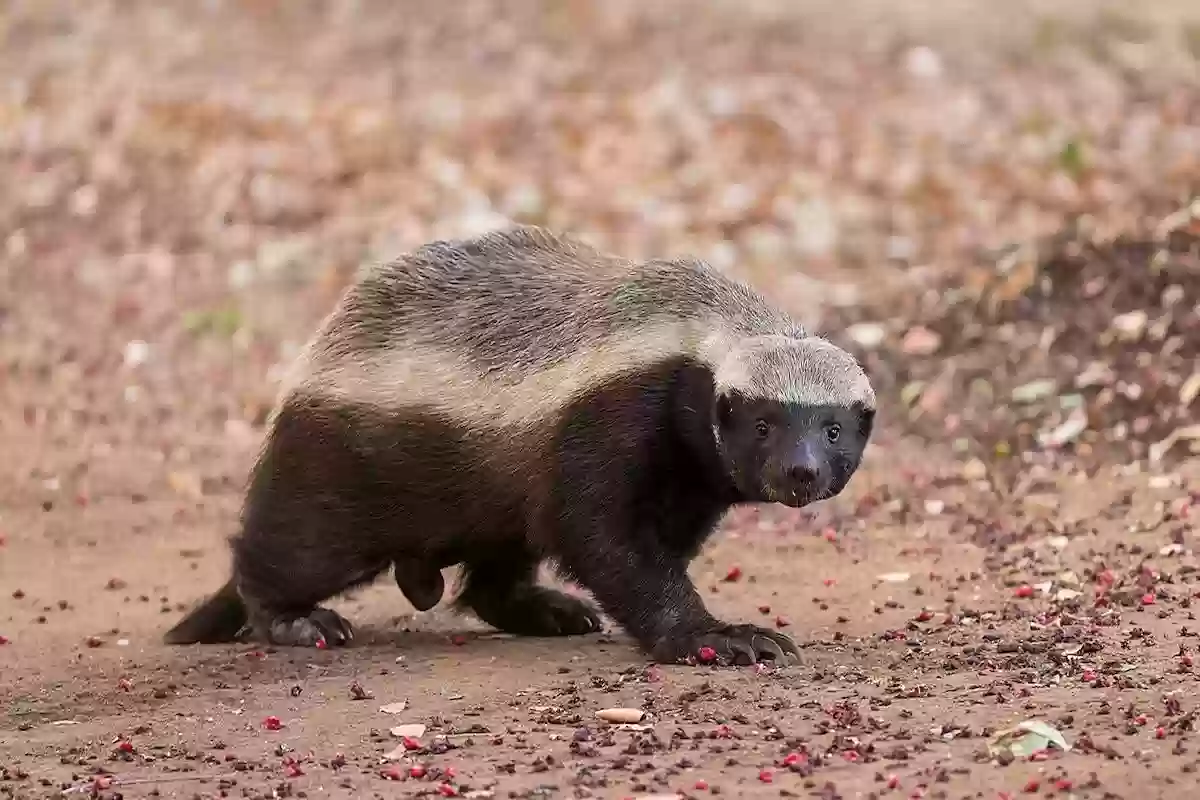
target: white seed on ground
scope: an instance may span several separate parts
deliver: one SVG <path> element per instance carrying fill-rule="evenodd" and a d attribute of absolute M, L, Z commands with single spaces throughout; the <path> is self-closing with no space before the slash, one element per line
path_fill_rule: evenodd
<path fill-rule="evenodd" d="M 419 738 L 424 735 L 426 728 L 425 724 L 416 723 L 412 724 L 404 724 L 390 728 L 391 735 L 397 738 L 402 738 L 406 737 L 413 738 Z"/>
<path fill-rule="evenodd" d="M 639 709 L 629 708 L 611 708 L 601 710 L 596 712 L 596 716 L 605 721 L 613 723 L 636 723 L 641 721 L 645 716 L 645 712 Z"/>

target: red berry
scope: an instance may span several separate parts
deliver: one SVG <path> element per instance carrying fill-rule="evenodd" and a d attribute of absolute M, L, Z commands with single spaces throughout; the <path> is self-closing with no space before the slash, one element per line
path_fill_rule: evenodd
<path fill-rule="evenodd" d="M 315 643 L 315 648 L 323 650 L 328 648 L 325 638 L 319 638 Z"/>
<path fill-rule="evenodd" d="M 1034 590 L 1032 586 L 1024 584 L 1014 589 L 1014 595 L 1018 598 L 1028 598 L 1034 596 Z"/>
<path fill-rule="evenodd" d="M 742 577 L 742 571 L 740 567 L 734 564 L 728 571 L 724 579 L 725 582 L 736 582 Z"/>
<path fill-rule="evenodd" d="M 701 662 L 708 663 L 716 660 L 717 655 L 715 650 L 709 646 L 702 646 L 698 652 L 698 657 Z"/>
<path fill-rule="evenodd" d="M 398 765 L 393 764 L 386 767 L 381 770 L 381 777 L 387 780 L 400 781 L 404 779 L 404 773 L 401 767 Z"/>
<path fill-rule="evenodd" d="M 268 730 L 276 731 L 282 729 L 283 724 L 279 718 L 275 716 L 268 716 L 263 721 L 263 726 Z"/>
<path fill-rule="evenodd" d="M 694 785 L 694 789 L 701 791 L 708 790 L 708 785 L 706 781 L 701 779 L 696 781 Z"/>
<path fill-rule="evenodd" d="M 900 785 L 900 778 L 896 775 L 890 775 L 887 780 L 887 787 L 890 789 L 897 789 Z"/>
<path fill-rule="evenodd" d="M 782 764 L 787 767 L 807 762 L 807 758 L 806 754 L 793 751 L 788 753 L 784 758 Z"/>
<path fill-rule="evenodd" d="M 845 760 L 855 764 L 860 758 L 859 753 L 855 750 L 847 750 L 843 751 L 842 755 Z"/>
<path fill-rule="evenodd" d="M 409 775 L 413 778 L 418 779 L 423 778 L 426 774 L 426 768 L 422 765 L 413 765 L 409 771 Z"/>
<path fill-rule="evenodd" d="M 11 641 L 10 639 L 0 634 L 0 646 L 9 644 Z"/>
<path fill-rule="evenodd" d="M 1093 682 L 1097 680 L 1097 674 L 1094 670 L 1090 669 L 1085 669 L 1082 676 L 1083 681 L 1088 682 Z"/>
<path fill-rule="evenodd" d="M 919 613 L 915 619 L 915 621 L 920 622 L 926 622 L 932 619 L 933 615 L 929 610 L 924 610 Z"/>
<path fill-rule="evenodd" d="M 1148 721 L 1148 717 L 1144 714 L 1140 714 L 1135 717 L 1134 721 L 1137 725 L 1142 726 L 1146 725 Z"/>
<path fill-rule="evenodd" d="M 1027 793 L 1033 793 L 1037 792 L 1040 785 L 1040 782 L 1036 779 L 1030 779 L 1025 785 L 1023 791 Z"/>
<path fill-rule="evenodd" d="M 438 792 L 445 797 L 453 797 L 458 795 L 457 789 L 448 783 L 443 783 L 438 786 Z"/>
<path fill-rule="evenodd" d="M 1064 778 L 1056 780 L 1055 787 L 1058 791 L 1069 791 L 1073 788 L 1073 783 L 1070 779 Z"/>
<path fill-rule="evenodd" d="M 290 762 L 284 765 L 284 770 L 286 777 L 293 778 L 301 776 L 305 774 L 301 767 L 296 762 Z"/>
<path fill-rule="evenodd" d="M 134 748 L 131 742 L 127 741 L 122 741 L 118 743 L 117 749 L 122 752 L 127 753 L 134 753 Z"/>
<path fill-rule="evenodd" d="M 1140 602 L 1144 605 L 1154 605 L 1156 602 L 1156 595 L 1152 592 L 1146 592 L 1142 597 Z"/>
<path fill-rule="evenodd" d="M 405 736 L 402 740 L 403 747 L 407 750 L 411 751 L 420 749 L 421 745 L 419 741 L 411 737 Z"/>
<path fill-rule="evenodd" d="M 773 782 L 773 774 L 769 769 L 764 769 L 760 771 L 758 778 L 761 782 L 765 783 L 769 783 Z"/>
<path fill-rule="evenodd" d="M 1155 729 L 1155 739 L 1164 739 L 1166 736 L 1166 731 L 1164 727 L 1160 726 Z"/>

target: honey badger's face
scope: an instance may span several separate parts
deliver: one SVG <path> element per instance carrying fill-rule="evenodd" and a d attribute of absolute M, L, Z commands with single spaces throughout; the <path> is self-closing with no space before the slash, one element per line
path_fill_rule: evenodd
<path fill-rule="evenodd" d="M 820 339 L 788 339 L 782 343 L 767 341 L 739 351 L 725 369 L 714 397 L 713 426 L 719 449 L 732 480 L 746 500 L 799 507 L 840 494 L 857 469 L 872 432 L 875 414 L 874 396 L 858 363 L 847 353 Z"/>

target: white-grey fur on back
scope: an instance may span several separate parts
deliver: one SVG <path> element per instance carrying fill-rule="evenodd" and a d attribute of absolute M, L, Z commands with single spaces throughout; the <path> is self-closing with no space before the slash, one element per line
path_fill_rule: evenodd
<path fill-rule="evenodd" d="M 869 384 L 852 357 L 824 340 L 807 336 L 802 326 L 750 289 L 696 260 L 636 262 L 605 254 L 575 240 L 535 228 L 515 228 L 466 241 L 435 242 L 367 272 L 349 288 L 310 343 L 282 391 L 389 409 L 419 408 L 461 422 L 467 429 L 509 435 L 541 429 L 575 398 L 613 377 L 683 356 L 711 367 L 718 382 L 735 383 L 748 393 L 830 403 L 875 402 Z"/>

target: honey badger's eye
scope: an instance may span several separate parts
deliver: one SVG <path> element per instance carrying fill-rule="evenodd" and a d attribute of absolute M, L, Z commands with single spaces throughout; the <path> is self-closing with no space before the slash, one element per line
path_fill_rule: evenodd
<path fill-rule="evenodd" d="M 841 430 L 841 426 L 835 422 L 826 427 L 825 432 L 827 440 L 831 443 L 836 443 L 840 436 Z"/>
<path fill-rule="evenodd" d="M 758 419 L 755 424 L 755 428 L 757 435 L 761 438 L 765 438 L 768 436 L 770 428 L 767 422 L 761 419 Z"/>

